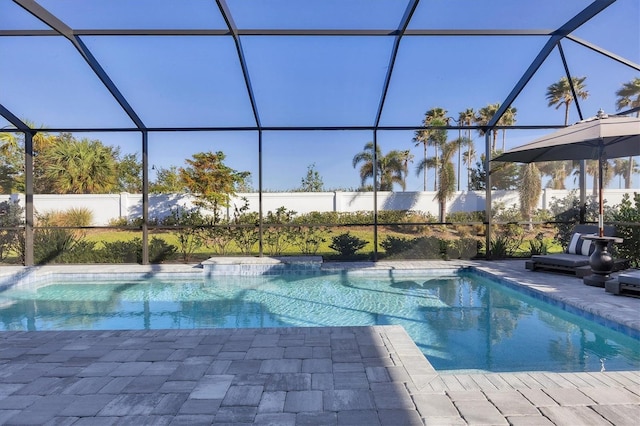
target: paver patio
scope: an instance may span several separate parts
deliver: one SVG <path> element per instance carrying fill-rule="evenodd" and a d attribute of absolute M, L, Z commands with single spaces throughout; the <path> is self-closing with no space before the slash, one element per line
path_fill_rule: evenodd
<path fill-rule="evenodd" d="M 600 424 L 635 425 L 640 417 L 640 372 L 554 373 L 545 372 L 454 374 L 436 372 L 400 326 L 116 331 L 0 332 L 0 424 L 154 424 L 168 424 L 359 425 L 465 425 L 552 425 Z M 637 325 L 640 300 L 614 296 L 583 285 L 579 279 L 524 271 L 522 262 L 488 262 L 478 265 L 490 272 L 520 279 L 558 294 L 566 292 L 586 304 L 595 296 L 601 309 L 608 303 L 618 307 L 616 315 L 627 315 L 619 321 Z M 418 261 L 412 265 L 424 267 L 428 263 Z M 434 262 L 430 267 L 442 267 L 442 262 Z"/>

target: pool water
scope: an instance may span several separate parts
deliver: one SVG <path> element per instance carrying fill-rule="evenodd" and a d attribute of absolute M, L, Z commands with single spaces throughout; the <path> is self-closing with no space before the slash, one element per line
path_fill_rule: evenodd
<path fill-rule="evenodd" d="M 315 326 L 402 325 L 436 370 L 526 371 L 539 370 L 561 372 L 640 369 L 640 341 L 572 314 L 468 272 L 444 276 L 356 277 L 337 275 L 226 277 L 196 281 L 108 281 L 89 283 L 79 282 L 47 285 L 35 291 L 15 287 L 0 293 L 0 330 L 76 330 L 232 328 Z"/>

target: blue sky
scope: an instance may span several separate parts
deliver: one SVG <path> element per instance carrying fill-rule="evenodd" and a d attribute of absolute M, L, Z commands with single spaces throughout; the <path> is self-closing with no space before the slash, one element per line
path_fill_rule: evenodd
<path fill-rule="evenodd" d="M 241 41 L 263 126 L 372 126 L 374 122 L 394 40 L 388 37 L 270 37 L 244 36 Z M 233 41 L 227 37 L 84 37 L 85 43 L 148 127 L 225 126 L 255 126 L 254 120 Z M 419 126 L 428 108 L 443 107 L 455 118 L 466 108 L 479 109 L 491 103 L 502 102 L 546 41 L 546 37 L 411 37 L 402 39 L 380 124 L 390 126 Z M 57 37 L 0 37 L 0 102 L 20 117 L 48 127 L 134 127 L 129 119 L 67 40 Z M 328 189 L 359 187 L 360 180 L 350 161 L 374 135 L 367 131 L 316 132 L 270 131 L 263 133 L 263 188 L 283 190 L 297 187 L 310 164 L 314 164 Z M 239 28 L 394 29 L 403 14 L 406 2 L 398 0 L 251 1 L 227 0 Z M 38 2 L 72 28 L 225 28 L 214 2 L 207 0 L 109 0 L 42 0 Z M 409 29 L 555 29 L 588 5 L 591 1 L 421 0 Z M 222 150 L 232 168 L 251 171 L 257 188 L 258 149 L 257 132 L 150 133 L 149 162 L 157 167 L 180 166 L 196 152 Z M 591 97 L 581 103 L 584 117 L 593 116 L 599 108 L 615 113 L 615 91 L 640 73 L 566 39 L 563 46 L 571 74 L 585 79 Z M 640 1 L 619 0 L 573 34 L 633 62 L 640 63 Z M 546 107 L 545 89 L 565 74 L 556 49 L 514 102 L 518 125 L 563 124 L 564 110 Z M 9 0 L 0 0 L 0 29 L 42 29 L 47 28 Z M 379 132 L 378 141 L 384 153 L 392 149 L 411 149 L 417 165 L 423 150 L 412 143 L 413 132 Z M 141 152 L 139 133 L 77 133 L 121 147 L 122 152 Z M 507 131 L 506 149 L 525 143 L 547 131 Z M 406 190 L 421 190 L 423 179 L 412 170 Z M 476 151 L 483 151 L 484 140 L 474 131 Z M 570 123 L 579 119 L 576 109 L 571 109 Z M 640 178 L 635 177 L 634 188 L 640 187 Z"/>

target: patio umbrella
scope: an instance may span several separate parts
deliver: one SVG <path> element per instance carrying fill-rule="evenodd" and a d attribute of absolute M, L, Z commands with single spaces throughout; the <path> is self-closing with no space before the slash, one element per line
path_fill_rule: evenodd
<path fill-rule="evenodd" d="M 603 111 L 599 111 L 597 116 L 584 120 L 523 145 L 505 152 L 491 161 L 531 163 L 535 162 L 569 160 L 598 160 L 599 177 L 598 181 L 599 203 L 599 235 L 603 237 L 603 201 L 602 174 L 603 162 L 613 158 L 628 157 L 640 155 L 640 118 L 619 116 L 608 116 Z"/>

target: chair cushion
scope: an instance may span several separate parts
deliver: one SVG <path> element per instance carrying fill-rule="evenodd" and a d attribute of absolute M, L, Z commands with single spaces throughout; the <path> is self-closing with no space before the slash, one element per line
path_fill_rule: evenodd
<path fill-rule="evenodd" d="M 581 233 L 573 233 L 570 242 L 567 248 L 567 254 L 576 254 L 580 255 L 589 256 L 592 252 L 592 241 L 583 239 Z"/>
<path fill-rule="evenodd" d="M 577 267 L 589 265 L 589 257 L 575 254 L 559 253 L 558 254 L 544 255 L 535 255 L 531 257 L 532 261 L 539 266 L 549 265 L 550 266 L 558 266 L 566 268 L 577 268 Z"/>
<path fill-rule="evenodd" d="M 622 284 L 632 285 L 636 286 L 640 286 L 640 270 L 634 270 L 636 271 L 632 271 L 621 273 L 618 277 L 618 281 Z"/>

